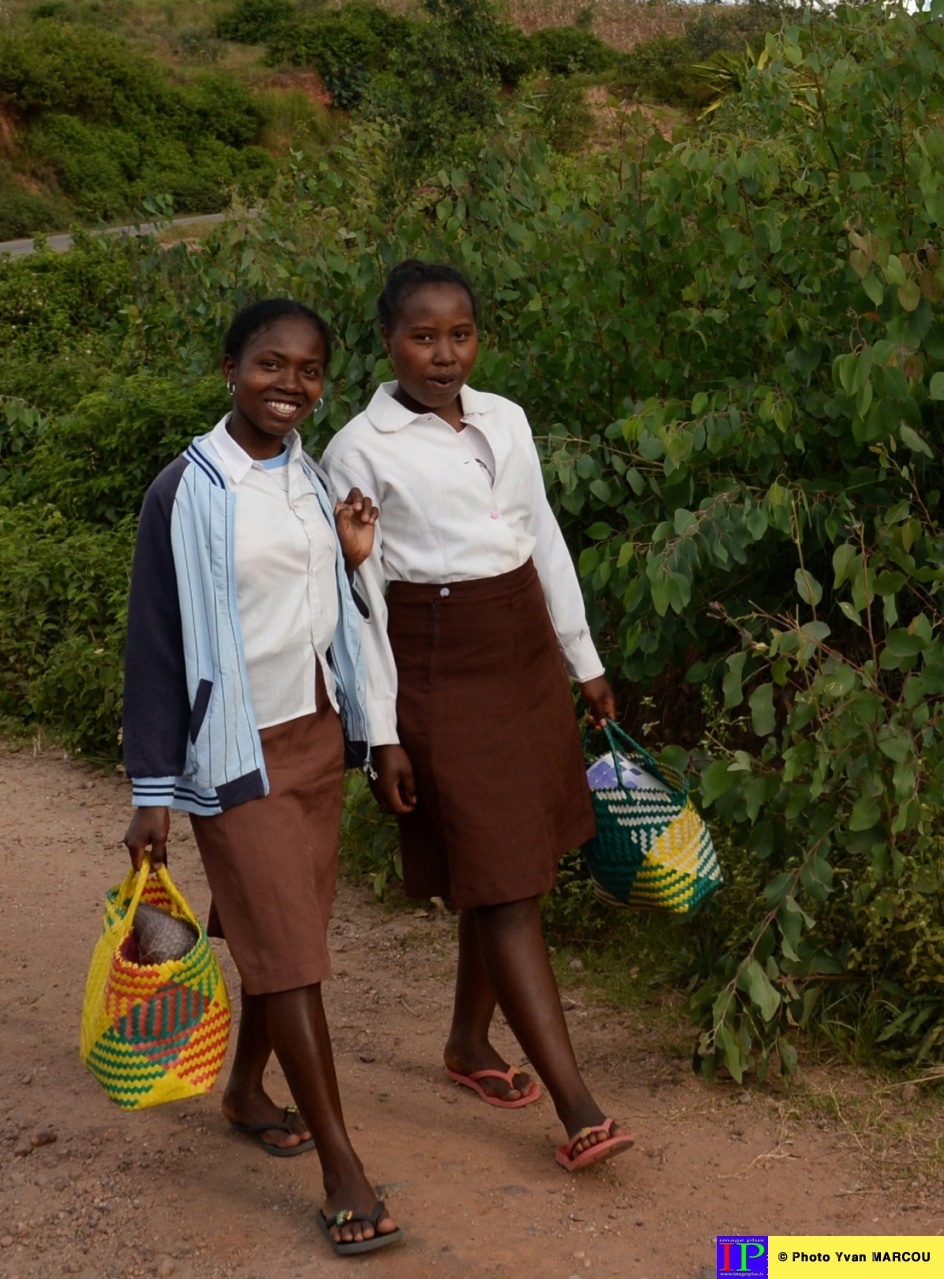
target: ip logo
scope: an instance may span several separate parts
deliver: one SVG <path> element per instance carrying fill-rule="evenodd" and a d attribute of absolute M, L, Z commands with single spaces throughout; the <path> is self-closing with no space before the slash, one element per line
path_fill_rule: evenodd
<path fill-rule="evenodd" d="M 717 1241 L 717 1279 L 768 1279 L 768 1238 L 764 1236 L 718 1236 Z"/>

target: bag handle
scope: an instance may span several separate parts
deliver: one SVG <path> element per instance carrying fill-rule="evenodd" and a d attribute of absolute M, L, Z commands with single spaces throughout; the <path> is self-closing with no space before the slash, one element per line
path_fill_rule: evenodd
<path fill-rule="evenodd" d="M 608 719 L 602 728 L 611 751 L 615 773 L 620 789 L 625 791 L 618 759 L 618 745 L 629 746 L 637 755 L 641 756 L 648 770 L 669 788 L 670 792 L 683 804 L 687 799 L 689 790 L 689 781 L 683 778 L 682 788 L 675 786 L 670 779 L 665 776 L 657 760 L 647 749 L 637 742 L 616 723 Z"/>
<path fill-rule="evenodd" d="M 120 935 L 122 939 L 131 931 L 136 911 L 142 897 L 148 879 L 153 871 L 177 909 L 181 917 L 201 931 L 200 925 L 187 902 L 174 883 L 165 864 L 153 867 L 150 857 L 146 855 L 139 870 L 130 869 L 119 891 L 119 900 L 130 899 L 122 920 Z"/>

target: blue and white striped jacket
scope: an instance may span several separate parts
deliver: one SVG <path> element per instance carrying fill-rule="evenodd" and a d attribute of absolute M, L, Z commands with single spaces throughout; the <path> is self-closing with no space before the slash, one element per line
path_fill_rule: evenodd
<path fill-rule="evenodd" d="M 123 718 L 124 761 L 138 806 L 169 806 L 207 816 L 268 793 L 269 785 L 251 699 L 237 607 L 233 556 L 236 494 L 227 487 L 217 453 L 203 435 L 157 477 L 146 495 L 140 516 L 129 601 Z M 337 555 L 338 625 L 328 657 L 334 674 L 350 764 L 361 764 L 368 756 L 364 677 L 357 610 L 339 545 Z M 332 527 L 336 491 L 325 473 L 304 454 L 302 466 Z"/>

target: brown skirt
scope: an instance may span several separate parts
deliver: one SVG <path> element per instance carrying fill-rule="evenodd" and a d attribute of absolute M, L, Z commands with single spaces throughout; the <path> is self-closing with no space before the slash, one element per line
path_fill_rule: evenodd
<path fill-rule="evenodd" d="M 331 976 L 327 934 L 336 883 L 343 786 L 343 733 L 338 716 L 325 698 L 322 711 L 260 731 L 271 792 L 265 797 L 243 803 L 212 817 L 191 816 L 192 825 L 213 897 L 208 932 L 226 939 L 246 993 L 254 996 L 316 984 Z"/>
<path fill-rule="evenodd" d="M 531 561 L 517 570 L 492 578 L 438 585 L 390 583 L 388 631 L 398 671 L 398 732 L 416 773 L 418 808 L 399 820 L 406 892 L 413 897 L 441 896 L 456 908 L 499 904 L 539 895 L 554 887 L 559 857 L 595 834 L 595 824 L 571 690 L 536 569 Z"/>

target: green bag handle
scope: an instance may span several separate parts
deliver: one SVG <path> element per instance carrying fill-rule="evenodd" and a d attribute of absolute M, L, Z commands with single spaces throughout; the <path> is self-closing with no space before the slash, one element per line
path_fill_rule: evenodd
<path fill-rule="evenodd" d="M 623 782 L 618 758 L 619 746 L 629 746 L 644 762 L 648 770 L 668 787 L 672 795 L 683 805 L 687 800 L 690 785 L 687 779 L 683 779 L 683 784 L 680 789 L 664 774 L 657 760 L 648 750 L 633 739 L 615 722 L 607 720 L 602 729 L 606 737 L 611 751 L 615 773 L 620 789 L 627 790 Z"/>

